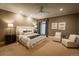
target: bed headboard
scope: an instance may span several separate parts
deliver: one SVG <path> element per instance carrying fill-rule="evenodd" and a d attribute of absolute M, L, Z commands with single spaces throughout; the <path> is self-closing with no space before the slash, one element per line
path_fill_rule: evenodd
<path fill-rule="evenodd" d="M 16 34 L 20 34 L 18 33 L 23 34 L 24 32 L 25 31 L 34 33 L 34 27 L 22 26 L 17 26 L 16 29 Z"/>

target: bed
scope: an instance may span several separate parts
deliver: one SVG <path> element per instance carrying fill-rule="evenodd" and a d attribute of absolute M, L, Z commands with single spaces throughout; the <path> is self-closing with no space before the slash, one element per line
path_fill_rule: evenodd
<path fill-rule="evenodd" d="M 38 33 L 34 33 L 34 28 L 32 27 L 20 26 L 19 25 L 16 29 L 16 34 L 17 32 L 16 36 L 17 34 L 18 40 L 16 40 L 28 48 L 33 48 L 35 44 L 36 44 L 40 41 L 45 40 L 46 36 L 39 35 Z"/>

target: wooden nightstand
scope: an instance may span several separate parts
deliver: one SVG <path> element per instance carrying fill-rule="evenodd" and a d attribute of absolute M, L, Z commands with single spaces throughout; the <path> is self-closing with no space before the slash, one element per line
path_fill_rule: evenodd
<path fill-rule="evenodd" d="M 16 42 L 16 35 L 5 35 L 5 44 L 9 44 L 15 42 Z"/>

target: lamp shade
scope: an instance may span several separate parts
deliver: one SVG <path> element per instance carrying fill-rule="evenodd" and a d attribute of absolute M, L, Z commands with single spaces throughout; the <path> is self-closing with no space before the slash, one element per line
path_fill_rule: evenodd
<path fill-rule="evenodd" d="M 8 24 L 8 27 L 13 27 L 13 24 Z"/>

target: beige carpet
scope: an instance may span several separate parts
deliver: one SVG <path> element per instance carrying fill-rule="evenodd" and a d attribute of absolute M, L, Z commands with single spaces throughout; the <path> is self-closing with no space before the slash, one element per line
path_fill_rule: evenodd
<path fill-rule="evenodd" d="M 78 56 L 79 54 L 79 48 L 73 48 L 75 49 L 71 48 L 67 48 L 60 43 L 56 42 L 52 42 L 54 41 L 50 38 L 46 38 L 46 40 L 37 44 L 33 49 L 28 49 L 19 43 L 18 42 L 8 45 L 1 47 L 0 48 L 0 55 L 5 56 L 35 56 L 33 55 L 38 56 Z"/>

